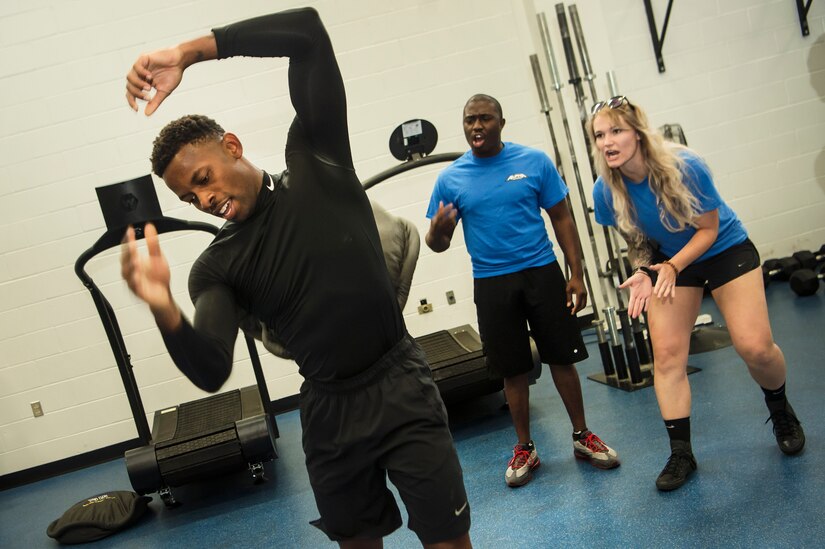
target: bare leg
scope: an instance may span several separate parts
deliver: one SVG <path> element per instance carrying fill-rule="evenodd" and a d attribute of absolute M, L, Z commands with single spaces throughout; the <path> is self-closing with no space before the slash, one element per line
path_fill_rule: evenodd
<path fill-rule="evenodd" d="M 690 337 L 700 307 L 703 288 L 678 287 L 674 298 L 663 300 L 655 298 L 651 301 L 648 318 L 652 344 L 654 351 L 654 386 L 661 414 L 664 420 L 689 417 L 691 409 L 691 394 L 686 370 L 689 351 Z"/>
<path fill-rule="evenodd" d="M 467 533 L 460 537 L 447 541 L 431 544 L 422 544 L 427 549 L 472 549 L 469 533 Z"/>
<path fill-rule="evenodd" d="M 751 376 L 761 387 L 771 390 L 779 388 L 785 383 L 786 373 L 786 365 L 783 353 L 773 340 L 766 303 L 761 270 L 757 268 L 752 271 L 733 280 L 713 291 L 712 295 L 724 317 L 735 349 L 747 365 Z"/>
<path fill-rule="evenodd" d="M 558 392 L 564 404 L 572 425 L 574 431 L 581 431 L 587 428 L 580 382 L 576 368 L 572 365 L 550 365 L 551 374 Z"/>
<path fill-rule="evenodd" d="M 504 379 L 504 389 L 511 415 L 514 427 L 518 438 L 518 442 L 525 444 L 529 443 L 531 439 L 530 428 L 529 405 L 529 381 L 527 373 Z"/>
<path fill-rule="evenodd" d="M 776 391 L 784 386 L 786 377 L 786 365 L 783 353 L 773 340 L 767 309 L 761 270 L 757 268 L 752 271 L 733 280 L 713 291 L 713 296 L 726 320 L 733 344 L 737 352 L 747 365 L 751 377 L 766 391 Z M 766 396 L 766 403 L 773 425 L 774 434 L 781 451 L 788 455 L 796 455 L 803 450 L 805 443 L 804 431 L 792 407 L 785 397 L 784 390 Z"/>
<path fill-rule="evenodd" d="M 671 455 L 656 481 L 657 489 L 665 491 L 678 489 L 696 469 L 696 462 L 690 450 L 689 431 L 683 430 L 691 413 L 691 393 L 687 372 L 690 338 L 701 303 L 703 288 L 677 287 L 675 297 L 665 299 L 653 298 L 650 304 L 648 319 L 654 354 L 654 386 L 661 414 L 668 428 L 671 450 Z"/>

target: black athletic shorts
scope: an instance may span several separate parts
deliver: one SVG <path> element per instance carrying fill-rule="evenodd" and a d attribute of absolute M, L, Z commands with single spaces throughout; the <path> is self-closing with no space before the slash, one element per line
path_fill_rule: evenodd
<path fill-rule="evenodd" d="M 387 476 L 399 491 L 409 515 L 409 526 L 423 543 L 436 543 L 460 537 L 470 530 L 470 512 L 460 464 L 447 423 L 447 414 L 423 352 L 413 338 L 409 334 L 374 365 L 358 376 L 340 382 L 322 383 L 306 380 L 301 387 L 300 411 L 303 430 L 303 444 L 310 481 L 321 517 L 313 523 L 335 541 L 383 537 L 397 529 L 402 522 L 398 506 L 386 483 Z"/>
<path fill-rule="evenodd" d="M 681 271 L 676 280 L 676 286 L 691 287 L 703 287 L 707 284 L 710 290 L 714 290 L 736 278 L 753 270 L 761 265 L 759 253 L 749 238 L 741 243 L 731 246 L 718 254 L 703 261 L 692 263 Z M 669 258 L 658 251 L 653 251 L 652 263 L 660 263 Z"/>
<path fill-rule="evenodd" d="M 588 356 L 576 317 L 571 315 L 566 303 L 566 281 L 558 263 L 554 261 L 547 265 L 500 276 L 474 279 L 474 295 L 480 332 L 490 376 L 496 378 L 507 378 L 529 372 L 534 367 L 529 338 L 531 334 L 536 344 L 542 363 L 565 365 L 585 360 Z"/>

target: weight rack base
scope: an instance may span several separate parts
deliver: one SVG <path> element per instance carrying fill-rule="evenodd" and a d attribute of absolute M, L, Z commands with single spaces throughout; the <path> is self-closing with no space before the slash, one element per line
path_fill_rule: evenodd
<path fill-rule="evenodd" d="M 636 384 L 631 383 L 630 379 L 623 380 L 619 380 L 615 375 L 611 376 L 607 376 L 603 373 L 588 375 L 587 378 L 593 381 L 618 389 L 628 392 L 631 392 L 648 387 L 653 386 L 653 377 L 648 369 L 647 371 L 642 371 L 642 381 Z M 701 371 L 701 368 L 694 367 L 687 365 L 687 372 L 688 375 Z"/>

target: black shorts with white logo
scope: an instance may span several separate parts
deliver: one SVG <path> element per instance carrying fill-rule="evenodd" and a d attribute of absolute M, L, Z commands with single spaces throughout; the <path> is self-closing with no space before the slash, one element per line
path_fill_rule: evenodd
<path fill-rule="evenodd" d="M 523 270 L 515 273 L 474 280 L 474 290 L 480 334 L 486 355 L 488 370 L 491 377 L 506 378 L 529 372 L 534 366 L 529 340 L 531 334 L 536 344 L 542 363 L 567 365 L 586 359 L 588 355 L 576 317 L 571 315 L 566 303 L 566 281 L 557 260 L 547 265 Z"/>
<path fill-rule="evenodd" d="M 731 246 L 718 254 L 703 261 L 692 263 L 681 271 L 676 281 L 676 286 L 691 287 L 704 287 L 707 283 L 708 289 L 713 290 L 759 267 L 761 263 L 759 253 L 749 238 L 740 243 Z M 670 258 L 657 251 L 653 251 L 652 264 L 660 263 Z"/>
<path fill-rule="evenodd" d="M 447 421 L 447 414 L 423 352 L 415 340 L 408 335 L 377 362 L 358 376 L 338 382 L 322 383 L 307 380 L 302 384 L 300 409 L 307 470 L 321 518 L 312 522 L 334 541 L 362 538 L 381 538 L 396 530 L 402 522 L 398 506 L 386 483 L 387 476 L 398 489 L 409 515 L 409 526 L 423 543 L 431 544 L 458 538 L 470 530 L 470 510 L 463 482 L 463 475 Z"/>

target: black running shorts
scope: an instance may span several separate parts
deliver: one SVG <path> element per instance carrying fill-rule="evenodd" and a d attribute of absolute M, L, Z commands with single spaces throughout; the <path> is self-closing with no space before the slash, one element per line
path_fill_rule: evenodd
<path fill-rule="evenodd" d="M 355 377 L 340 382 L 320 383 L 307 380 L 302 384 L 300 411 L 303 430 L 303 444 L 310 481 L 321 517 L 313 523 L 335 541 L 384 537 L 396 529 L 403 523 L 397 504 L 386 484 L 387 475 L 399 491 L 409 515 L 409 526 L 423 543 L 435 543 L 458 538 L 470 530 L 470 510 L 463 482 L 463 475 L 447 422 L 447 414 L 423 352 L 413 338 L 408 335 L 369 369 Z"/>
<path fill-rule="evenodd" d="M 676 279 L 676 286 L 693 287 L 703 287 L 707 284 L 710 290 L 716 289 L 730 281 L 761 266 L 759 253 L 749 238 L 743 242 L 732 246 L 712 257 L 702 261 L 693 263 L 682 270 Z M 654 251 L 652 259 L 653 264 L 660 263 L 669 258 L 658 251 Z"/>
<path fill-rule="evenodd" d="M 529 372 L 534 367 L 529 338 L 532 334 L 543 364 L 568 365 L 586 359 L 588 355 L 576 317 L 571 315 L 566 303 L 566 281 L 558 263 L 554 261 L 547 265 L 523 270 L 515 273 L 474 280 L 474 290 L 480 334 L 486 354 L 488 369 L 491 377 L 506 378 Z"/>

